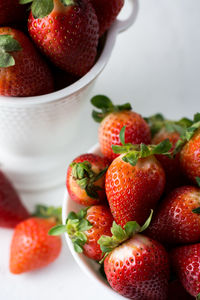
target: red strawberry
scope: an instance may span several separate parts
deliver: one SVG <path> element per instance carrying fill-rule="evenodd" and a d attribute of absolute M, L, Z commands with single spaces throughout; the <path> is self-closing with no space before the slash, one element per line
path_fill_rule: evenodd
<path fill-rule="evenodd" d="M 105 32 L 105 31 L 109 29 L 112 24 L 115 20 L 120 11 L 124 4 L 124 0 L 109 0 L 111 1 L 103 0 L 91 0 L 91 2 L 94 8 L 98 18 L 99 24 L 99 35 L 102 36 Z"/>
<path fill-rule="evenodd" d="M 2 172 L 0 170 L 0 225 L 1 227 L 14 228 L 18 223 L 27 218 L 30 216 L 28 212 L 21 202 L 19 196 L 10 182 Z"/>
<path fill-rule="evenodd" d="M 114 106 L 110 99 L 105 96 L 99 95 L 92 98 L 91 101 L 94 106 L 102 110 L 102 112 L 93 111 L 92 115 L 95 121 L 101 122 L 98 134 L 101 151 L 103 155 L 111 160 L 118 156 L 117 154 L 113 152 L 111 146 L 114 145 L 121 145 L 119 134 L 122 127 L 126 126 L 125 141 L 127 143 L 138 144 L 142 143 L 149 144 L 151 139 L 150 130 L 148 125 L 140 115 L 132 111 L 131 110 L 131 105 L 128 103 L 118 106 Z"/>
<path fill-rule="evenodd" d="M 200 177 L 200 129 L 198 129 L 188 142 L 187 142 L 183 148 L 180 153 L 180 161 L 182 169 L 186 176 L 194 183 L 196 183 L 196 177 Z"/>
<path fill-rule="evenodd" d="M 55 237 L 48 235 L 49 230 L 56 224 L 56 220 L 54 216 L 46 219 L 35 217 L 30 218 L 18 224 L 15 229 L 12 240 L 11 244 L 10 253 L 10 271 L 14 274 L 18 274 L 34 270 L 40 268 L 44 267 L 53 262 L 57 258 L 60 253 L 61 247 L 61 241 L 60 237 Z M 49 213 L 53 213 L 57 216 L 58 213 L 61 214 L 61 209 L 57 209 L 51 208 L 47 209 L 42 206 L 38 206 L 37 213 L 38 215 L 38 211 L 47 218 Z"/>
<path fill-rule="evenodd" d="M 75 251 L 79 253 L 82 253 L 88 257 L 95 260 L 99 261 L 102 257 L 102 252 L 98 243 L 99 238 L 104 234 L 110 236 L 111 232 L 110 230 L 113 222 L 113 218 L 109 210 L 106 206 L 98 205 L 97 206 L 93 206 L 89 208 L 83 209 L 77 213 L 71 212 L 68 216 L 68 218 L 65 225 L 61 225 L 51 229 L 50 234 L 54 235 L 58 235 L 64 232 L 67 232 L 73 243 Z"/>
<path fill-rule="evenodd" d="M 72 200 L 73 200 L 82 205 L 88 206 L 98 204 L 103 201 L 104 201 L 106 197 L 105 192 L 105 172 L 107 171 L 108 163 L 104 158 L 98 155 L 94 154 L 83 154 L 73 160 L 68 169 L 67 174 L 67 178 L 66 183 L 68 192 Z"/>
<path fill-rule="evenodd" d="M 0 25 L 3 25 L 11 23 L 19 22 L 23 22 L 25 16 L 26 8 L 19 4 L 19 0 L 1 0 L 0 3 Z"/>
<path fill-rule="evenodd" d="M 120 139 L 123 146 L 114 146 L 113 149 L 115 153 L 125 153 L 113 160 L 107 171 L 105 186 L 107 198 L 114 218 L 117 223 L 123 226 L 129 221 L 136 220 L 139 224 L 143 223 L 149 214 L 150 210 L 154 208 L 157 202 L 160 198 L 164 190 L 165 184 L 165 174 L 162 167 L 153 154 L 157 154 L 166 153 L 171 148 L 171 144 L 168 139 L 157 145 L 146 146 L 145 144 L 137 145 L 125 144 L 124 137 L 125 126 L 120 133 Z"/>
<path fill-rule="evenodd" d="M 39 1 L 33 0 L 32 11 L 29 17 L 28 24 L 29 32 L 33 40 L 45 55 L 47 55 L 54 64 L 60 68 L 74 75 L 81 76 L 87 73 L 94 64 L 97 52 L 97 47 L 99 35 L 99 26 L 96 14 L 89 0 L 54 0 L 48 7 L 45 5 L 46 1 L 42 0 Z"/>
<path fill-rule="evenodd" d="M 200 241 L 200 189 L 195 187 L 189 186 L 184 186 L 174 190 L 163 200 L 154 216 L 152 221 L 146 233 L 149 236 L 161 242 L 166 243 L 172 244 L 185 243 L 192 243 Z"/>
<path fill-rule="evenodd" d="M 184 300 L 194 300 L 194 298 L 186 292 L 186 291 L 183 287 L 179 280 L 174 280 L 169 284 L 168 295 L 168 300 L 175 300 L 179 299 Z"/>
<path fill-rule="evenodd" d="M 164 248 L 159 243 L 140 234 L 134 234 L 144 230 L 148 224 L 150 220 L 149 220 L 143 225 L 142 229 L 136 222 L 131 221 L 126 224 L 123 230 L 119 225 L 113 224 L 112 230 L 113 236 L 111 237 L 102 236 L 99 241 L 102 250 L 105 254 L 104 269 L 108 282 L 115 291 L 124 296 L 130 299 L 141 300 L 162 300 L 167 299 L 167 295 L 169 274 L 169 267 L 168 256 Z"/>
<path fill-rule="evenodd" d="M 49 68 L 48 67 L 29 39 L 21 32 L 17 30 L 6 27 L 2 27 L 0 30 L 0 49 L 1 53 L 0 64 L 0 94 L 7 96 L 34 96 L 38 95 L 47 94 L 53 91 L 53 78 Z"/>
<path fill-rule="evenodd" d="M 195 297 L 198 297 L 195 299 L 199 299 L 200 295 L 200 244 L 195 244 L 191 245 L 183 246 L 173 249 L 171 253 L 172 262 L 174 269 L 176 272 L 178 276 L 180 281 L 189 294 Z"/>

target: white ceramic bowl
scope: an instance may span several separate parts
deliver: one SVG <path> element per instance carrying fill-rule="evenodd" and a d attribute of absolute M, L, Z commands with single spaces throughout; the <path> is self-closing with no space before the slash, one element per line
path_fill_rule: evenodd
<path fill-rule="evenodd" d="M 116 299 L 125 299 L 125 298 L 118 294 L 110 287 L 106 281 L 102 276 L 99 271 L 99 264 L 94 261 L 88 258 L 84 255 L 83 254 L 79 254 L 74 250 L 73 245 L 70 239 L 67 234 L 66 232 L 65 234 L 65 238 L 67 242 L 69 248 L 75 260 L 79 266 L 86 275 L 93 280 L 94 280 L 102 287 L 107 290 L 110 295 Z M 78 205 L 78 204 L 71 200 L 67 192 L 66 192 L 64 197 L 62 209 L 62 220 L 64 225 L 66 223 L 66 219 L 69 212 L 72 211 L 78 212 L 83 206 Z M 91 148 L 88 152 L 89 153 L 94 153 L 100 155 L 101 155 L 99 144 L 97 144 Z"/>
<path fill-rule="evenodd" d="M 55 186 L 64 182 L 66 168 L 65 163 L 67 159 L 67 149 L 70 142 L 75 135 L 79 124 L 81 107 L 86 100 L 95 80 L 107 63 L 111 54 L 118 33 L 126 29 L 133 24 L 137 14 L 137 0 L 125 0 L 132 4 L 131 13 L 126 20 L 121 21 L 117 20 L 115 22 L 108 32 L 103 51 L 97 62 L 88 73 L 75 83 L 59 91 L 46 95 L 34 97 L 8 97 L 0 96 L 0 163 L 1 167 L 8 176 L 14 182 L 17 190 L 35 190 L 46 189 Z"/>

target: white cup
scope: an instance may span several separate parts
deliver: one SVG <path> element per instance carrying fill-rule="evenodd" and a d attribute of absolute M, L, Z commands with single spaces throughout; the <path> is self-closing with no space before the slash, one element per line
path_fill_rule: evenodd
<path fill-rule="evenodd" d="M 138 8 L 138 4 L 137 0 L 125 0 L 131 4 L 131 12 L 126 20 L 116 20 L 108 32 L 103 50 L 98 60 L 88 73 L 79 80 L 66 88 L 50 94 L 33 97 L 10 97 L 0 96 L 0 164 L 2 169 L 12 181 L 17 189 L 21 191 L 29 191 L 47 189 L 58 185 L 64 182 L 66 169 L 67 148 L 79 125 L 79 120 L 80 112 L 85 100 L 88 100 L 88 95 L 97 77 L 101 72 L 107 63 L 111 54 L 118 33 L 126 29 L 133 24 L 137 14 Z"/>

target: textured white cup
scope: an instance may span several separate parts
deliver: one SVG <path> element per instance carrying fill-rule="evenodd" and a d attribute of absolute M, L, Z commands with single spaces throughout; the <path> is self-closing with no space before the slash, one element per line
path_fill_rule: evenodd
<path fill-rule="evenodd" d="M 88 95 L 97 77 L 101 72 L 107 63 L 111 54 L 118 33 L 126 29 L 133 24 L 137 14 L 138 8 L 137 0 L 125 0 L 131 3 L 131 12 L 127 19 L 122 21 L 116 20 L 107 35 L 105 45 L 100 57 L 96 63 L 88 73 L 75 83 L 59 91 L 50 94 L 34 97 L 8 97 L 0 96 L 0 163 L 1 167 L 8 176 L 14 183 L 17 189 L 23 191 L 39 190 L 53 187 L 64 182 L 66 169 L 67 148 L 79 125 L 79 120 L 80 112 L 85 100 L 89 100 Z"/>

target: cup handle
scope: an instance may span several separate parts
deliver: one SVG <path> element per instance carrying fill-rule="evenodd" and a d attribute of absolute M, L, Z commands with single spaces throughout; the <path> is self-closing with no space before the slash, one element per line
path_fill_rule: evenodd
<path fill-rule="evenodd" d="M 135 21 L 138 13 L 139 7 L 139 5 L 138 0 L 129 0 L 130 4 L 131 2 L 131 12 L 127 19 L 123 20 L 117 20 L 116 23 L 117 23 L 116 26 L 117 32 L 120 33 L 128 29 Z M 124 1 L 129 1 L 127 0 Z"/>

